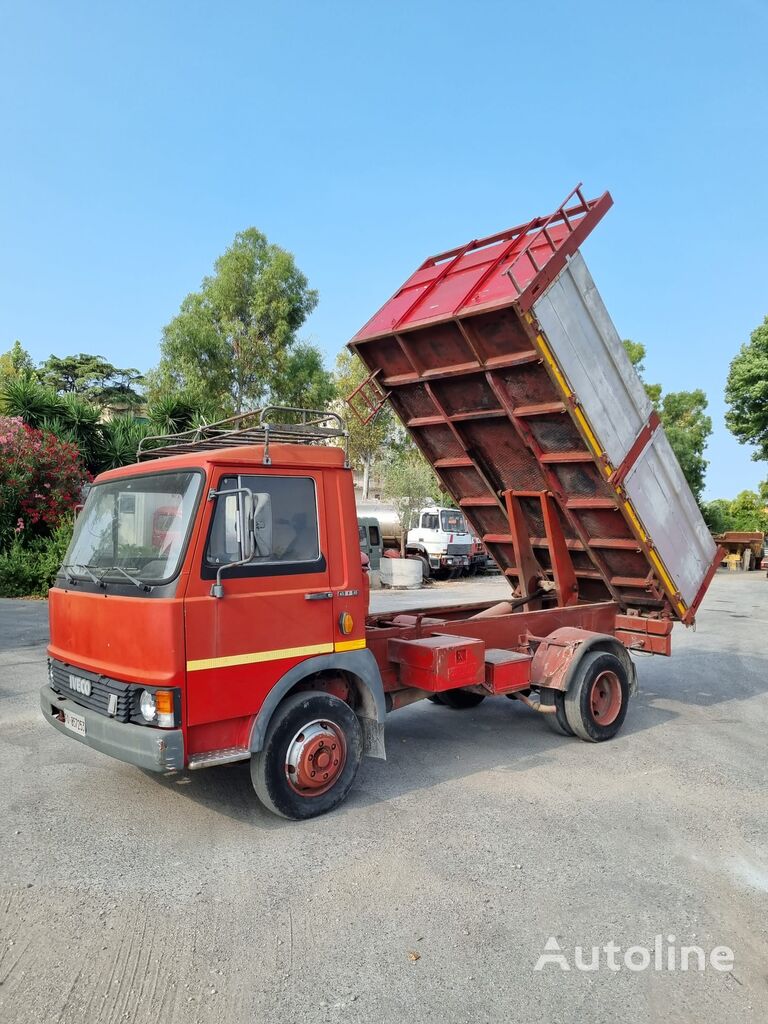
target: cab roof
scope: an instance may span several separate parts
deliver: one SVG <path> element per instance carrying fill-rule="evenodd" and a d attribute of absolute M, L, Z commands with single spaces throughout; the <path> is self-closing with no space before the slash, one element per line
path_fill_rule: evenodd
<path fill-rule="evenodd" d="M 152 460 L 130 464 L 99 474 L 94 482 L 108 481 L 129 476 L 141 476 L 177 470 L 202 469 L 206 472 L 209 467 L 220 466 L 244 466 L 263 472 L 272 472 L 280 468 L 334 469 L 345 468 L 345 454 L 343 449 L 335 446 L 270 443 L 269 448 L 270 465 L 264 463 L 264 445 L 250 445 L 193 452 L 156 458 Z"/>

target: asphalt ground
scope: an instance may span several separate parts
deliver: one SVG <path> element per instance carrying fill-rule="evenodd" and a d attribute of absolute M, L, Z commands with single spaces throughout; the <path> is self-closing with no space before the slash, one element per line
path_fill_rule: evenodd
<path fill-rule="evenodd" d="M 516 702 L 499 697 L 462 712 L 424 702 L 396 712 L 387 723 L 388 762 L 365 761 L 348 801 L 330 815 L 301 824 L 280 820 L 259 809 L 245 763 L 165 779 L 143 773 L 60 736 L 40 718 L 37 691 L 45 680 L 46 603 L 0 601 L 0 1020 L 9 1024 L 120 1022 L 512 1022 L 765 1022 L 768 1017 L 768 814 L 766 740 L 768 721 L 768 581 L 763 574 L 718 574 L 701 611 L 696 632 L 675 628 L 673 659 L 643 657 L 638 664 L 640 687 L 620 736 L 597 746 L 551 734 L 543 720 Z M 602 952 L 593 972 L 576 968 L 576 945 L 589 964 L 593 947 L 638 945 L 653 952 L 655 940 L 671 946 L 730 947 L 734 960 L 731 970 L 662 969 L 610 969 Z M 438 585 L 423 593 L 375 593 L 375 610 L 494 598 L 504 590 L 501 579 Z M 534 970 L 547 940 L 556 941 L 571 970 L 551 962 Z"/>

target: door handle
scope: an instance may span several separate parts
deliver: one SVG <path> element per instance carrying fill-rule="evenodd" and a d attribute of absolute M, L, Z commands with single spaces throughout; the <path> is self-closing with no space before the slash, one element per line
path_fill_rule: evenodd
<path fill-rule="evenodd" d="M 316 593 L 309 593 L 305 594 L 305 600 L 314 601 L 331 599 L 333 596 L 332 592 L 320 592 Z"/>

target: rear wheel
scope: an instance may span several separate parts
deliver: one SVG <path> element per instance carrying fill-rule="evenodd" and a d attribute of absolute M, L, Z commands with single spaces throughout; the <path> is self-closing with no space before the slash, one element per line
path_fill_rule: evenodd
<path fill-rule="evenodd" d="M 485 699 L 485 695 L 461 689 L 442 691 L 439 694 L 439 703 L 457 710 L 469 709 L 477 706 Z"/>
<path fill-rule="evenodd" d="M 325 813 L 339 804 L 346 796 L 355 778 L 362 755 L 362 736 L 360 724 L 352 709 L 342 700 L 318 691 L 305 691 L 288 697 L 278 706 L 270 722 L 262 750 L 252 756 L 251 763 L 252 782 L 259 800 L 273 813 L 292 819 L 306 819 Z"/>
<path fill-rule="evenodd" d="M 624 663 L 612 653 L 597 651 L 585 655 L 578 665 L 573 679 L 565 696 L 565 709 L 567 721 L 576 736 L 590 742 L 600 742 L 611 738 L 619 731 L 626 715 L 629 693 L 629 679 Z"/>

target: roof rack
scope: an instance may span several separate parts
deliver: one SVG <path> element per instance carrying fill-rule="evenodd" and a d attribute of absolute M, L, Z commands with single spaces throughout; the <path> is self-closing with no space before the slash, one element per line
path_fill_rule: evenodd
<path fill-rule="evenodd" d="M 263 409 L 241 414 L 174 434 L 149 436 L 142 439 L 137 452 L 137 462 L 174 455 L 217 449 L 257 445 L 264 445 L 263 464 L 271 465 L 269 447 L 271 442 L 290 443 L 325 443 L 340 438 L 344 438 L 345 468 L 349 468 L 349 433 L 342 416 L 327 411 L 278 406 L 268 406 Z M 295 419 L 286 422 L 281 418 L 286 415 Z"/>

